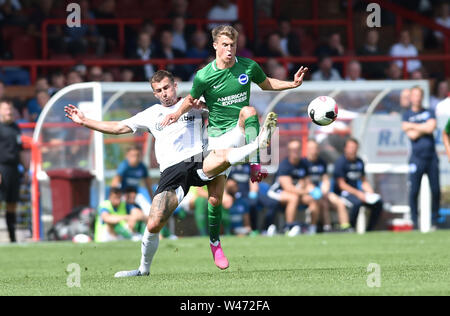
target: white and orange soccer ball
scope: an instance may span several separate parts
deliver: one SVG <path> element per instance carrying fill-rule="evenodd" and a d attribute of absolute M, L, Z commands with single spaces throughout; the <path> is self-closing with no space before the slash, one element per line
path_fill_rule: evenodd
<path fill-rule="evenodd" d="M 330 124 L 336 120 L 338 115 L 338 106 L 335 100 L 328 96 L 319 96 L 310 102 L 308 109 L 308 115 L 314 123 L 321 126 L 325 126 Z"/>

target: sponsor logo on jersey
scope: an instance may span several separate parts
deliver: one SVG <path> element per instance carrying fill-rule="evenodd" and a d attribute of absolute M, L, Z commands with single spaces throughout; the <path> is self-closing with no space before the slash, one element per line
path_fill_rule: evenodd
<path fill-rule="evenodd" d="M 247 84 L 249 82 L 249 78 L 247 74 L 242 74 L 238 77 L 240 78 L 238 79 L 240 84 L 243 85 Z"/>
<path fill-rule="evenodd" d="M 228 106 L 234 104 L 243 102 L 247 100 L 248 96 L 246 91 L 241 93 L 240 93 L 230 96 L 219 98 L 218 98 L 217 102 L 221 102 L 223 106 Z"/>

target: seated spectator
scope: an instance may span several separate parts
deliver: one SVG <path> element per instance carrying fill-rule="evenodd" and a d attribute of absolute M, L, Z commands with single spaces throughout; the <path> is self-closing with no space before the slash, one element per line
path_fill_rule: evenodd
<path fill-rule="evenodd" d="M 105 43 L 104 38 L 100 36 L 96 25 L 83 24 L 79 27 L 66 27 L 64 40 L 67 46 L 67 51 L 73 56 L 77 56 L 83 54 L 87 52 L 89 48 L 94 48 L 98 56 L 103 56 L 105 49 Z M 95 15 L 90 9 L 89 0 L 81 0 L 79 4 L 81 9 L 81 17 L 84 19 L 95 19 Z"/>
<path fill-rule="evenodd" d="M 67 80 L 66 78 L 67 85 L 70 85 L 78 83 L 82 83 L 83 81 L 83 79 L 79 73 L 75 70 L 71 70 L 67 75 Z"/>
<path fill-rule="evenodd" d="M 354 60 L 352 61 L 350 61 L 347 66 L 347 76 L 345 79 L 345 80 L 350 81 L 361 81 L 365 79 L 361 77 L 361 65 L 358 61 Z"/>
<path fill-rule="evenodd" d="M 232 197 L 233 202 L 232 206 L 228 210 L 229 214 L 229 218 L 231 233 L 235 235 L 242 236 L 248 235 L 253 231 L 251 226 L 248 201 L 240 193 L 236 182 L 228 180 L 225 191 Z"/>
<path fill-rule="evenodd" d="M 435 112 L 438 103 L 442 101 L 446 98 L 450 91 L 449 86 L 449 84 L 447 80 L 443 79 L 444 80 L 437 81 L 435 84 L 433 93 L 430 99 L 430 109 Z"/>
<path fill-rule="evenodd" d="M 270 74 L 271 77 L 279 80 L 286 81 L 288 80 L 288 73 L 285 67 L 279 65 L 274 68 L 274 69 Z"/>
<path fill-rule="evenodd" d="M 285 56 L 300 56 L 301 54 L 299 35 L 292 31 L 291 22 L 286 19 L 280 19 L 278 25 L 278 29 L 280 36 L 280 44 Z"/>
<path fill-rule="evenodd" d="M 245 34 L 244 33 L 240 33 L 238 37 L 237 43 L 237 47 L 236 56 L 244 57 L 248 58 L 252 58 L 253 56 L 253 54 L 251 50 L 247 48 L 247 38 Z"/>
<path fill-rule="evenodd" d="M 216 5 L 211 8 L 207 14 L 207 20 L 211 20 L 230 21 L 230 23 L 239 19 L 238 9 L 237 5 L 233 4 L 230 0 L 217 0 Z M 215 23 L 208 24 L 208 29 L 211 30 L 219 25 Z M 225 23 L 220 23 L 221 25 Z"/>
<path fill-rule="evenodd" d="M 324 44 L 318 46 L 315 51 L 315 55 L 318 56 L 331 56 L 329 57 L 338 56 L 343 56 L 345 52 L 344 46 L 341 41 L 341 37 L 339 33 L 332 33 Z M 339 71 L 339 74 L 342 74 L 342 70 L 343 70 L 342 64 L 338 64 L 335 68 Z"/>
<path fill-rule="evenodd" d="M 425 70 L 423 68 L 419 68 L 410 73 L 410 80 L 421 80 L 425 79 L 425 73 L 424 75 Z"/>
<path fill-rule="evenodd" d="M 35 99 L 31 99 L 28 103 L 27 108 L 28 116 L 28 120 L 31 122 L 37 122 L 38 119 L 43 109 L 50 99 L 50 94 L 49 96 L 48 90 L 37 90 Z"/>
<path fill-rule="evenodd" d="M 66 79 L 63 73 L 58 71 L 58 72 L 53 73 L 51 76 L 51 81 L 50 85 L 49 94 L 52 96 L 60 90 L 64 88 L 66 85 Z"/>
<path fill-rule="evenodd" d="M 31 84 L 30 76 L 28 71 L 19 67 L 11 66 L 7 66 L 9 67 L 0 67 L 0 79 L 6 86 L 15 85 L 22 85 L 26 86 Z"/>
<path fill-rule="evenodd" d="M 208 36 L 204 31 L 198 30 L 192 35 L 191 41 L 191 45 L 186 54 L 186 58 L 198 58 L 205 59 L 210 56 L 210 51 L 208 48 Z M 186 69 L 187 73 L 192 74 L 197 65 L 186 65 Z"/>
<path fill-rule="evenodd" d="M 114 82 L 115 80 L 114 81 L 114 76 L 112 72 L 110 71 L 105 71 L 102 76 L 101 82 Z"/>
<path fill-rule="evenodd" d="M 125 82 L 133 82 L 134 80 L 134 73 L 130 68 L 126 68 L 121 71 L 121 76 L 120 81 Z"/>
<path fill-rule="evenodd" d="M 450 4 L 447 2 L 443 2 L 440 7 L 439 14 L 439 16 L 435 18 L 435 22 L 449 29 L 450 29 Z M 434 35 L 438 40 L 438 41 L 442 42 L 445 40 L 445 36 L 440 31 L 436 31 L 435 30 Z"/>
<path fill-rule="evenodd" d="M 402 70 L 398 65 L 397 63 L 393 62 L 389 64 L 389 68 L 385 69 L 387 80 L 401 80 L 403 79 L 403 75 Z"/>
<path fill-rule="evenodd" d="M 122 201 L 122 190 L 115 187 L 111 187 L 109 197 L 109 199 L 101 203 L 98 208 L 98 213 L 96 217 L 95 230 L 95 242 L 107 242 L 125 239 L 134 239 L 139 240 L 139 236 L 136 229 L 140 226 L 138 222 L 145 222 L 146 218 L 142 211 L 138 208 L 131 204 L 127 204 L 126 201 Z M 132 238 L 134 234 L 136 238 Z"/>
<path fill-rule="evenodd" d="M 333 229 L 329 212 L 331 206 L 335 209 L 338 215 L 339 225 L 339 231 L 349 231 L 350 225 L 347 211 L 344 203 L 332 190 L 330 181 L 327 170 L 327 163 L 319 157 L 319 145 L 314 139 L 309 139 L 307 145 L 307 157 L 302 159 L 307 169 L 308 177 L 313 187 L 311 190 L 311 196 L 320 203 L 320 212 L 323 218 L 323 228 L 324 232 L 329 232 Z"/>
<path fill-rule="evenodd" d="M 149 33 L 141 32 L 138 37 L 138 44 L 137 49 L 128 57 L 131 59 L 150 60 L 148 59 L 154 58 L 156 51 L 155 47 L 152 44 L 152 38 Z M 145 81 L 149 80 L 153 75 L 155 71 L 154 66 L 150 64 L 145 64 L 147 65 L 141 66 L 133 67 L 136 79 L 139 81 Z"/>
<path fill-rule="evenodd" d="M 302 161 L 301 156 L 301 142 L 297 140 L 291 140 L 288 145 L 288 157 L 281 162 L 273 184 L 269 189 L 268 196 L 285 207 L 285 215 L 286 219 L 285 230 L 291 236 L 298 235 L 301 231 L 301 227 L 296 218 L 299 206 L 306 205 L 311 213 L 311 222 L 307 232 L 312 234 L 316 232 L 316 226 L 318 218 L 319 206 L 317 201 L 310 196 L 307 186 L 307 168 Z M 266 228 L 269 228 L 269 225 L 272 224 L 276 213 L 276 208 L 270 207 L 266 214 Z"/>
<path fill-rule="evenodd" d="M 334 169 L 335 193 L 343 199 L 347 205 L 350 205 L 350 223 L 354 229 L 356 226 L 357 219 L 361 206 L 371 209 L 371 213 L 367 229 L 369 232 L 374 229 L 381 215 L 383 203 L 379 195 L 374 193 L 373 188 L 367 180 L 365 173 L 364 162 L 357 156 L 359 145 L 358 140 L 351 138 L 346 141 L 343 155 L 335 162 Z"/>
<path fill-rule="evenodd" d="M 93 82 L 101 82 L 103 78 L 103 71 L 102 67 L 98 66 L 94 66 L 89 70 L 88 77 L 88 81 Z"/>
<path fill-rule="evenodd" d="M 333 62 L 329 56 L 324 56 L 320 58 L 319 63 L 319 69 L 311 75 L 311 80 L 315 81 L 319 81 L 323 80 L 325 81 L 342 80 L 342 79 L 338 71 L 334 68 L 333 67 Z"/>
<path fill-rule="evenodd" d="M 418 50 L 411 42 L 410 34 L 408 30 L 403 30 L 400 34 L 399 42 L 393 45 L 390 50 L 389 55 L 395 57 L 413 57 L 418 56 Z M 407 71 L 410 73 L 422 66 L 421 62 L 418 60 L 407 60 Z M 403 62 L 400 60 L 395 62 L 401 70 L 403 66 Z"/>
<path fill-rule="evenodd" d="M 385 54 L 379 46 L 379 33 L 376 29 L 372 28 L 367 32 L 365 44 L 357 50 L 357 55 L 364 56 L 379 56 Z M 365 76 L 371 79 L 380 79 L 384 78 L 383 68 L 384 70 L 387 65 L 383 62 L 366 62 L 362 64 L 363 74 L 364 72 Z"/>
<path fill-rule="evenodd" d="M 117 47 L 118 39 L 118 29 L 117 25 L 98 25 L 97 27 L 99 35 L 104 38 L 105 42 L 105 51 L 110 51 Z M 94 14 L 96 19 L 117 19 L 116 12 L 116 4 L 115 0 L 103 0 L 99 7 L 95 9 Z"/>
<path fill-rule="evenodd" d="M 186 53 L 187 47 L 187 43 L 186 38 L 188 38 L 186 35 L 186 28 L 185 21 L 184 17 L 180 16 L 178 16 L 172 19 L 172 32 L 173 40 L 172 47 L 182 52 L 182 53 Z"/>
<path fill-rule="evenodd" d="M 280 33 L 274 32 L 267 36 L 266 40 L 262 47 L 261 47 L 259 55 L 263 57 L 286 57 L 285 53 L 281 45 L 281 38 L 279 34 Z"/>
<path fill-rule="evenodd" d="M 20 21 L 18 13 L 20 13 L 23 8 L 19 0 L 0 0 L 0 25 L 3 24 L 5 25 L 18 24 Z"/>
<path fill-rule="evenodd" d="M 142 181 L 144 181 L 147 190 L 151 198 L 153 199 L 153 195 L 152 182 L 149 176 L 147 168 L 142 161 L 141 149 L 137 145 L 133 145 L 128 148 L 126 154 L 126 159 L 122 161 L 118 168 L 117 173 L 112 180 L 111 185 L 115 187 L 125 188 L 130 187 L 139 187 Z"/>
<path fill-rule="evenodd" d="M 153 56 L 155 58 L 171 60 L 185 57 L 183 52 L 177 49 L 173 48 L 173 36 L 170 30 L 165 30 L 161 32 L 161 36 L 159 49 L 156 50 Z M 182 80 L 188 80 L 188 75 L 185 71 L 185 67 L 182 65 L 167 64 L 165 69 L 174 74 L 174 76 L 179 78 Z"/>

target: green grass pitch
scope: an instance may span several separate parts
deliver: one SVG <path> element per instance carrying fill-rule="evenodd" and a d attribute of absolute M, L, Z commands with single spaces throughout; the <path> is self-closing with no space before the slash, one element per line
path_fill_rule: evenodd
<path fill-rule="evenodd" d="M 0 295 L 135 295 L 201 296 L 206 295 L 218 296 L 315 295 L 450 295 L 450 231 L 439 231 L 431 234 L 382 232 L 363 235 L 349 234 L 324 234 L 291 238 L 282 236 L 272 238 L 262 237 L 248 238 L 222 237 L 223 248 L 230 261 L 230 268 L 225 271 L 218 270 L 213 263 L 207 238 L 183 238 L 175 241 L 163 240 L 154 259 L 151 277 L 127 279 L 113 279 L 114 272 L 137 268 L 140 260 L 140 243 L 126 242 L 103 244 L 42 243 L 12 246 L 0 246 Z M 66 269 L 71 262 L 80 265 L 80 287 L 67 287 L 67 280 L 70 274 Z M 381 287 L 368 287 L 367 282 L 374 270 L 367 271 L 370 263 L 379 264 Z"/>

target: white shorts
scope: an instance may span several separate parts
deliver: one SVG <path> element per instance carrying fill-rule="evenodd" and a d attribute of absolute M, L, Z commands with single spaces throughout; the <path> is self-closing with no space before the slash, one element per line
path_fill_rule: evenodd
<path fill-rule="evenodd" d="M 239 125 L 239 121 L 238 120 L 236 127 L 222 135 L 217 137 L 208 137 L 208 151 L 240 147 L 245 146 L 246 142 L 245 137 Z M 229 168 L 217 176 L 224 175 L 228 177 L 231 171 L 231 168 Z"/>

